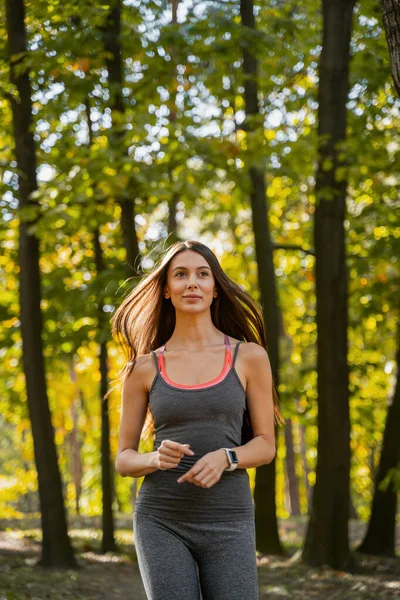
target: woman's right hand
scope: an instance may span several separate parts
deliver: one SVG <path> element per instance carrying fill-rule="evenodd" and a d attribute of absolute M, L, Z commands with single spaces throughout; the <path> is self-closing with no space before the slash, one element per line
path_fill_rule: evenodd
<path fill-rule="evenodd" d="M 189 448 L 190 444 L 183 444 L 170 440 L 163 440 L 156 453 L 156 459 L 157 469 L 164 470 L 171 468 L 175 468 L 179 463 L 184 454 L 191 456 L 195 453 Z"/>

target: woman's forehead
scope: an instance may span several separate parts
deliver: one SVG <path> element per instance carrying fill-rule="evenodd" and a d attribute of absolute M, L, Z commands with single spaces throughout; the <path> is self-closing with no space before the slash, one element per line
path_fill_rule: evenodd
<path fill-rule="evenodd" d="M 172 271 L 178 268 L 206 268 L 210 269 L 209 265 L 203 256 L 199 253 L 188 250 L 180 253 L 171 260 L 170 267 Z"/>

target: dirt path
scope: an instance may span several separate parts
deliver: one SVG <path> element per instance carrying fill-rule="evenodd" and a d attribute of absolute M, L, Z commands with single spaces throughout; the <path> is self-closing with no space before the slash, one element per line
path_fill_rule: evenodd
<path fill-rule="evenodd" d="M 15 529 L 11 531 L 0 531 L 0 600 L 147 600 L 138 568 L 130 531 L 118 531 L 121 553 L 102 555 L 99 551 L 99 543 L 95 529 L 75 529 L 70 531 L 80 569 L 76 570 L 45 569 L 34 566 L 40 555 L 39 533 L 37 529 L 25 531 Z M 300 543 L 304 532 L 305 520 L 290 519 L 280 524 L 282 540 L 290 550 L 286 558 L 258 556 L 260 600 L 389 600 L 400 599 L 400 559 L 384 559 L 362 555 L 359 558 L 359 571 L 356 575 L 326 569 L 312 569 L 301 564 L 298 559 Z M 361 538 L 365 525 L 355 522 L 351 525 L 351 536 L 352 544 Z"/>

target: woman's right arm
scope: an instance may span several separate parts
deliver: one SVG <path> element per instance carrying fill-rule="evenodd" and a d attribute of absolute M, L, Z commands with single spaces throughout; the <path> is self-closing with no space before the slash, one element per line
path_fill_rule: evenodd
<path fill-rule="evenodd" d="M 137 358 L 133 369 L 123 384 L 120 422 L 117 454 L 115 464 L 116 471 L 123 477 L 140 477 L 153 472 L 159 469 L 159 462 L 156 451 L 143 453 L 138 452 L 140 438 L 146 415 L 148 402 L 148 392 L 145 385 L 146 364 L 150 357 L 145 355 Z"/>
<path fill-rule="evenodd" d="M 190 449 L 189 445 L 166 439 L 162 441 L 157 451 L 142 453 L 138 452 L 139 442 L 147 411 L 148 399 L 148 391 L 146 387 L 146 371 L 149 365 L 150 355 L 143 355 L 138 357 L 133 369 L 123 384 L 122 395 L 122 403 L 120 424 L 117 455 L 115 463 L 115 469 L 123 477 L 129 476 L 137 478 L 148 474 L 160 469 L 164 470 L 177 467 L 183 455 L 193 456 L 194 452 Z"/>

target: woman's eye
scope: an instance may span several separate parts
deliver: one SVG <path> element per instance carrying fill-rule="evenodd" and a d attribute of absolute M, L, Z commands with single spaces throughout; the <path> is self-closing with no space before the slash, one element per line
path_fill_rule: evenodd
<path fill-rule="evenodd" d="M 184 275 L 184 272 L 180 272 L 176 273 L 176 276 L 183 275 Z M 205 271 L 199 273 L 203 275 L 208 275 L 209 273 Z"/>

